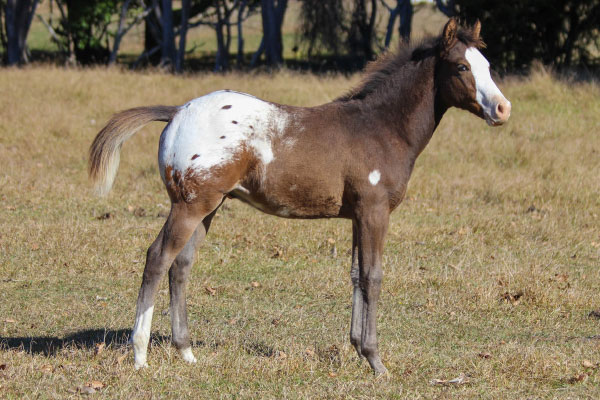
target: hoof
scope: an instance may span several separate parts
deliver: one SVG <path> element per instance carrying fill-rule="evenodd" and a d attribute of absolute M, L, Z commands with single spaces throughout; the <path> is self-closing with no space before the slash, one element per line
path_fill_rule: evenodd
<path fill-rule="evenodd" d="M 180 350 L 181 354 L 181 355 L 184 361 L 188 363 L 193 364 L 197 362 L 197 360 L 193 354 L 190 346 L 188 348 Z"/>
<path fill-rule="evenodd" d="M 134 365 L 135 370 L 139 370 L 143 368 L 148 368 L 148 366 L 147 362 L 143 361 L 145 362 L 135 362 Z"/>
<path fill-rule="evenodd" d="M 386 367 L 382 365 L 381 368 L 377 369 L 374 369 L 374 374 L 376 379 L 388 379 L 392 376 L 391 375 Z"/>

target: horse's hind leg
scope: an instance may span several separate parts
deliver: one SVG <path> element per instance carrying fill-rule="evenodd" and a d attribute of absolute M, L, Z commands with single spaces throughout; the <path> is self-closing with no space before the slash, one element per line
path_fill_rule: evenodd
<path fill-rule="evenodd" d="M 195 257 L 197 248 L 204 239 L 209 229 L 212 219 L 216 212 L 216 208 L 212 213 L 207 216 L 198 227 L 186 245 L 176 258 L 169 271 L 170 308 L 172 327 L 172 341 L 179 351 L 186 362 L 195 363 L 196 359 L 193 354 L 191 348 L 191 343 L 188 328 L 188 323 L 186 301 L 186 288 L 187 282 Z"/>
<path fill-rule="evenodd" d="M 190 204 L 183 202 L 172 203 L 171 211 L 167 220 L 157 238 L 149 248 L 147 254 L 146 264 L 143 275 L 142 284 L 138 296 L 135 325 L 133 329 L 132 338 L 134 353 L 134 361 L 136 370 L 146 365 L 147 348 L 150 336 L 150 331 L 155 297 L 159 282 L 169 267 L 190 239 L 200 222 L 220 204 L 222 197 L 211 202 L 204 201 L 199 204 Z M 212 203 L 213 207 L 206 207 Z"/>

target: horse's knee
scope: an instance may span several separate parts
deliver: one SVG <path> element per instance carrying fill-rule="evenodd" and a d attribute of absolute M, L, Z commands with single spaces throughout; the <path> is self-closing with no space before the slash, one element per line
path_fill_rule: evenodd
<path fill-rule="evenodd" d="M 194 258 L 195 249 L 192 251 L 187 251 L 187 249 L 183 249 L 180 253 L 175 259 L 175 263 L 178 268 L 185 268 L 193 264 Z"/>
<path fill-rule="evenodd" d="M 143 275 L 145 279 L 152 279 L 160 277 L 165 272 L 166 266 L 163 261 L 163 255 L 161 251 L 160 246 L 155 243 L 148 248 L 146 255 L 146 266 Z"/>

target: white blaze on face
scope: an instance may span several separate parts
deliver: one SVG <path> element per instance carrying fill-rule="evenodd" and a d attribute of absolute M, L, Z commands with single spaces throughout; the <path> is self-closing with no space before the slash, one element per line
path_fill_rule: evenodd
<path fill-rule="evenodd" d="M 503 95 L 492 79 L 489 68 L 490 64 L 477 48 L 469 47 L 465 53 L 465 59 L 469 62 L 476 86 L 476 99 L 478 103 L 483 109 L 486 121 L 490 124 L 494 124 L 499 120 L 506 120 L 509 116 L 499 115 L 497 106 L 500 104 L 510 113 L 510 103 Z"/>
<path fill-rule="evenodd" d="M 379 171 L 378 170 L 374 170 L 369 174 L 368 178 L 369 182 L 374 186 L 379 182 L 381 175 Z"/>

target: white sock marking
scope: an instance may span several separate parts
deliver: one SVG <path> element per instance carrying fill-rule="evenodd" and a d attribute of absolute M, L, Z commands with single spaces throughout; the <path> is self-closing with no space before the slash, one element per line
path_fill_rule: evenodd
<path fill-rule="evenodd" d="M 197 360 L 193 354 L 191 347 L 187 347 L 189 348 L 181 349 L 180 352 L 182 357 L 184 361 L 185 361 L 188 363 L 195 363 L 198 361 Z"/>
<path fill-rule="evenodd" d="M 136 370 L 143 367 L 147 367 L 147 349 L 150 336 L 151 325 L 154 306 L 151 306 L 138 317 L 135 322 L 132 335 L 132 339 L 134 354 L 134 366 Z"/>
<path fill-rule="evenodd" d="M 368 178 L 369 182 L 374 186 L 377 185 L 380 179 L 381 175 L 379 171 L 380 170 L 374 170 L 369 174 Z"/>

